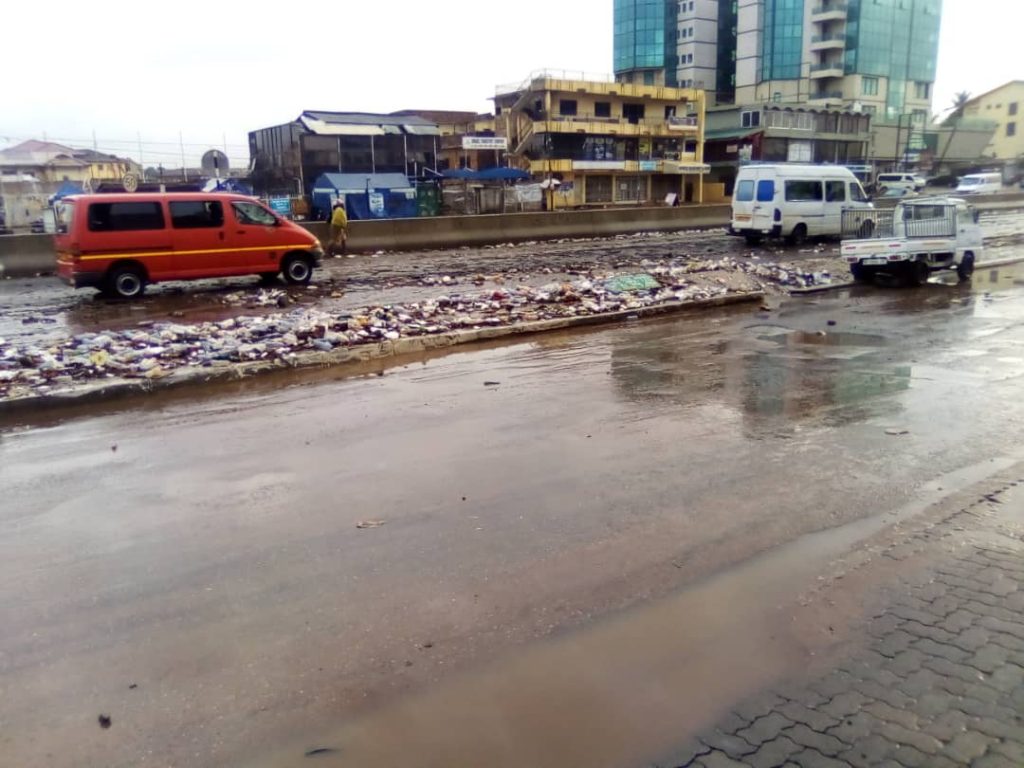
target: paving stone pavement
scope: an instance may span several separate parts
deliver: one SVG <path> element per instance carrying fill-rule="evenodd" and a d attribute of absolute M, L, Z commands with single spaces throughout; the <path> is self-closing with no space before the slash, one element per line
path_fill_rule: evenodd
<path fill-rule="evenodd" d="M 886 589 L 881 609 L 869 619 L 861 648 L 816 679 L 765 692 L 739 704 L 715 726 L 693 739 L 670 766 L 702 768 L 799 766 L 803 768 L 955 768 L 1024 768 L 1024 546 L 1019 525 L 1008 525 L 991 511 L 1001 504 L 1014 504 L 1019 518 L 1024 502 L 1024 478 L 999 477 L 993 491 L 973 498 L 944 517 L 891 543 L 880 555 L 899 562 L 932 550 L 942 553 L 901 583 Z"/>

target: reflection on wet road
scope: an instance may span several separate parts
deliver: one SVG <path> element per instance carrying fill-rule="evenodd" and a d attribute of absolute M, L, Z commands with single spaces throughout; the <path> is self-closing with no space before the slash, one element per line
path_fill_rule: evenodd
<path fill-rule="evenodd" d="M 5 490 L 0 548 L 0 754 L 17 766 L 243 765 L 286 743 L 325 743 L 353 718 L 385 711 L 414 692 L 447 691 L 453 711 L 486 710 L 487 701 L 452 700 L 448 682 L 502 656 L 521 663 L 528 643 L 586 628 L 602 617 L 619 614 L 630 637 L 629 611 L 804 534 L 897 508 L 931 479 L 1014 448 L 1024 417 L 1019 394 L 1024 365 L 1024 306 L 1019 269 L 978 270 L 973 286 L 938 284 L 903 292 L 865 289 L 788 300 L 772 313 L 739 308 L 473 349 L 379 370 L 384 375 L 345 379 L 337 369 L 240 383 L 236 390 L 176 395 L 0 432 L 0 482 Z M 651 636 L 649 679 L 678 654 L 716 659 L 705 638 L 662 628 Z M 594 668 L 594 687 L 623 706 L 650 695 L 650 688 L 616 680 L 608 659 L 588 658 L 581 642 L 577 664 Z M 574 725 L 557 695 L 545 704 L 543 681 L 559 675 L 520 669 L 539 689 L 529 701 L 531 719 Z M 408 764 L 432 764 L 414 709 L 390 742 L 419 744 Z M 493 764 L 547 764 L 530 752 L 530 733 L 511 730 L 502 735 L 515 749 Z M 765 641 L 764 665 L 787 663 L 785 651 L 769 652 L 769 628 L 753 624 L 748 635 Z M 690 604 L 694 628 L 722 613 L 722 605 Z M 757 594 L 758 584 L 738 584 L 736 594 Z M 111 729 L 96 726 L 100 712 L 113 718 Z M 740 671 L 722 686 L 743 687 Z M 587 733 L 599 755 L 602 734 Z"/>

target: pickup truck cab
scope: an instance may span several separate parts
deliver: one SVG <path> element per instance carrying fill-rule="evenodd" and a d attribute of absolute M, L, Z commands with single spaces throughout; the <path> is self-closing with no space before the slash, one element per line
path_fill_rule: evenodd
<path fill-rule="evenodd" d="M 149 283 L 249 275 L 259 275 L 267 281 L 281 274 L 289 284 L 307 284 L 324 253 L 318 239 L 307 230 L 277 215 L 255 199 L 235 193 L 192 193 L 112 194 L 72 195 L 58 203 L 55 241 L 59 277 L 74 287 L 93 287 L 114 297 L 130 299 L 140 297 Z"/>
<path fill-rule="evenodd" d="M 859 281 L 870 281 L 879 273 L 900 276 L 915 285 L 924 284 L 932 271 L 955 269 L 961 281 L 967 281 L 973 273 L 976 260 L 981 257 L 983 250 L 983 237 L 976 210 L 960 197 L 922 197 L 902 201 L 891 211 L 872 211 L 869 216 L 860 210 L 844 210 L 844 238 L 841 244 L 841 255 L 849 266 L 853 277 Z"/>

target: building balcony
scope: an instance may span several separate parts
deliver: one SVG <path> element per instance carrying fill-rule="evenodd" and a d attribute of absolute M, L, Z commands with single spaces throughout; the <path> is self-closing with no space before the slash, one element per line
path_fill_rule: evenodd
<path fill-rule="evenodd" d="M 810 51 L 839 50 L 844 50 L 846 37 L 844 32 L 832 33 L 812 36 L 810 46 Z"/>
<path fill-rule="evenodd" d="M 842 91 L 837 90 L 833 91 L 823 91 L 810 95 L 808 101 L 809 105 L 824 106 L 843 102 L 844 97 Z"/>
<path fill-rule="evenodd" d="M 810 65 L 810 79 L 839 78 L 844 77 L 844 65 L 842 60 L 835 60 L 837 61 L 824 62 Z"/>
<path fill-rule="evenodd" d="M 551 173 L 622 173 L 629 174 L 658 173 L 673 174 L 694 173 L 696 167 L 700 165 L 696 153 L 681 153 L 671 158 L 643 160 L 601 160 L 571 159 L 531 160 L 529 169 L 531 174 L 541 176 Z"/>
<path fill-rule="evenodd" d="M 694 136 L 700 132 L 700 124 L 698 118 L 694 116 L 672 117 L 660 119 L 641 119 L 634 121 L 618 118 L 610 118 L 582 115 L 574 116 L 555 116 L 534 122 L 533 133 L 576 133 L 590 135 L 646 136 L 665 137 L 685 135 Z"/>
<path fill-rule="evenodd" d="M 846 20 L 847 16 L 847 7 L 846 3 L 840 2 L 829 2 L 812 8 L 810 21 L 813 23 L 818 23 L 832 21 Z"/>

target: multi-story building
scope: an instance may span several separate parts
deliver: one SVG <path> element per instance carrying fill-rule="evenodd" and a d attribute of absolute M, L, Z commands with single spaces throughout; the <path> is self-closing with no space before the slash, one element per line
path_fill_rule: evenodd
<path fill-rule="evenodd" d="M 140 167 L 135 161 L 88 149 L 76 149 L 48 141 L 29 140 L 0 151 L 0 172 L 14 175 L 27 173 L 39 181 L 51 183 L 72 182 L 94 184 L 104 181 L 119 181 L 128 173 L 140 173 Z"/>
<path fill-rule="evenodd" d="M 935 73 L 942 0 L 660 0 L 626 0 L 616 0 L 614 10 L 614 49 L 616 74 L 622 81 L 663 83 L 703 89 L 712 94 L 712 103 L 758 104 L 770 102 L 813 106 L 858 108 L 883 120 L 907 119 L 908 124 L 922 124 L 930 113 L 931 91 Z"/>
<path fill-rule="evenodd" d="M 703 178 L 708 169 L 703 160 L 705 97 L 704 91 L 619 82 L 613 78 L 580 80 L 561 73 L 538 72 L 519 85 L 497 88 L 495 126 L 497 136 L 507 138 L 511 159 L 550 187 L 550 207 L 572 207 L 589 205 L 662 203 L 672 195 L 682 202 L 701 202 L 709 197 Z"/>
<path fill-rule="evenodd" d="M 249 132 L 249 142 L 252 179 L 259 194 L 311 195 L 314 182 L 323 173 L 374 175 L 396 173 L 418 178 L 427 168 L 436 177 L 440 130 L 435 123 L 415 115 L 391 115 L 306 111 L 290 122 Z"/>
<path fill-rule="evenodd" d="M 991 140 L 985 150 L 985 155 L 1001 160 L 1024 160 L 1024 80 L 1014 80 L 971 99 L 964 105 L 963 116 L 965 120 L 986 120 L 995 123 L 995 130 Z"/>

